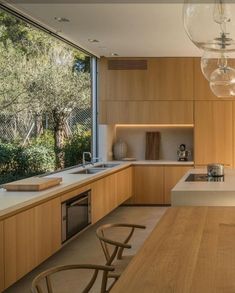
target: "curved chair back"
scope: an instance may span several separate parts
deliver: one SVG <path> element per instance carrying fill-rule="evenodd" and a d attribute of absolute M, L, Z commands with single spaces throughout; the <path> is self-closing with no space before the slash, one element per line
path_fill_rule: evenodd
<path fill-rule="evenodd" d="M 131 224 L 123 223 L 114 223 L 112 224 L 107 224 L 103 225 L 96 230 L 96 234 L 100 241 L 106 260 L 106 265 L 112 265 L 112 264 L 116 257 L 118 259 L 122 259 L 124 249 L 130 249 L 132 245 L 128 244 L 136 228 L 143 229 L 147 228 L 146 227 L 142 225 Z M 106 237 L 105 235 L 105 231 L 113 228 L 126 228 L 130 231 L 129 232 L 123 241 L 119 242 L 119 241 L 112 240 L 110 237 Z M 112 251 L 109 247 L 109 245 L 113 246 L 114 247 Z"/>
<path fill-rule="evenodd" d="M 108 291 L 106 291 L 107 281 L 107 276 L 108 272 L 115 270 L 112 267 L 99 265 L 85 264 L 76 264 L 74 265 L 67 265 L 57 266 L 49 269 L 41 273 L 33 280 L 31 290 L 32 293 L 54 293 L 53 288 L 51 280 L 51 276 L 59 272 L 63 271 L 85 269 L 89 270 L 93 270 L 94 272 L 89 282 L 85 287 L 81 293 L 88 293 L 93 286 L 97 278 L 99 271 L 103 271 L 103 274 L 100 293 L 104 293 Z M 43 280 L 46 284 L 46 291 L 42 289 L 42 286 Z"/>

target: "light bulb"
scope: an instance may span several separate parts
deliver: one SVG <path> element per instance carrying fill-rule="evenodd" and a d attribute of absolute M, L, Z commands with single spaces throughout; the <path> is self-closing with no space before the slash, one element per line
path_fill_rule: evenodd
<path fill-rule="evenodd" d="M 224 0 L 215 0 L 213 15 L 213 18 L 215 22 L 219 24 L 223 24 L 231 21 L 231 15 L 228 4 L 224 3 Z"/>

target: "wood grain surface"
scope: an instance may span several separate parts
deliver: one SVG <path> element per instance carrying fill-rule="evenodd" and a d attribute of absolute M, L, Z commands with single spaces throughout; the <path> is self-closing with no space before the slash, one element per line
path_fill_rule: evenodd
<path fill-rule="evenodd" d="M 111 291 L 112 293 L 129 292 L 127 293 L 146 292 L 163 293 L 167 292 L 182 293 L 190 293 L 235 292 L 235 207 L 181 207 L 179 208 L 170 208 L 160 221 L 135 257 L 133 259 Z"/>
<path fill-rule="evenodd" d="M 145 159 L 148 160 L 159 160 L 160 144 L 160 132 L 146 132 L 146 142 Z"/>
<path fill-rule="evenodd" d="M 4 184 L 3 186 L 6 190 L 11 191 L 38 191 L 42 190 L 58 185 L 62 180 L 62 178 L 58 177 L 51 178 L 39 177 L 30 177 L 32 178 L 28 178 L 21 180 L 15 181 L 11 183 Z"/>

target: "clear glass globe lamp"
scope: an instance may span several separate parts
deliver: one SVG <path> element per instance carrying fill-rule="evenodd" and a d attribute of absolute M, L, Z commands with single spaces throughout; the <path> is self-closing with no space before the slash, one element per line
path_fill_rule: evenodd
<path fill-rule="evenodd" d="M 235 4 L 231 1 L 224 0 L 204 1 L 207 3 L 202 3 L 202 1 L 189 0 L 185 0 L 183 11 L 183 20 L 185 29 L 191 41 L 198 47 L 207 51 L 218 51 L 222 50 L 227 51 L 235 51 Z"/>
<path fill-rule="evenodd" d="M 213 72 L 221 66 L 231 67 L 235 67 L 235 52 L 212 51 L 204 51 L 204 53 L 201 58 L 201 70 L 205 78 L 209 81 L 210 81 L 211 75 Z"/>
<path fill-rule="evenodd" d="M 210 88 L 211 90 L 217 97 L 226 98 L 226 97 L 231 98 L 235 97 L 235 71 L 233 68 L 225 66 L 225 67 L 222 66 L 213 71 L 210 77 Z"/>

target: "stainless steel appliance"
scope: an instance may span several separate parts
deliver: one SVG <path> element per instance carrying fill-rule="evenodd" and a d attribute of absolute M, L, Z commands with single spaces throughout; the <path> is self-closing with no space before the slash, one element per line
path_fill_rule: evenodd
<path fill-rule="evenodd" d="M 66 241 L 70 238 L 78 233 L 91 224 L 91 210 L 90 205 L 91 199 L 91 190 L 88 190 L 62 203 L 62 243 Z"/>
<path fill-rule="evenodd" d="M 215 177 L 211 176 L 207 176 L 209 175 L 204 173 L 198 174 L 193 173 L 189 174 L 187 178 L 184 180 L 187 182 L 224 182 L 224 176 L 219 176 Z"/>
<path fill-rule="evenodd" d="M 208 176 L 217 177 L 224 176 L 224 165 L 222 164 L 208 164 L 207 167 L 207 172 Z"/>

